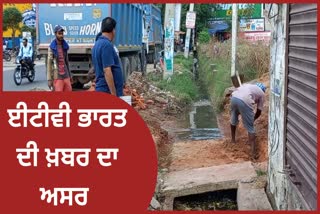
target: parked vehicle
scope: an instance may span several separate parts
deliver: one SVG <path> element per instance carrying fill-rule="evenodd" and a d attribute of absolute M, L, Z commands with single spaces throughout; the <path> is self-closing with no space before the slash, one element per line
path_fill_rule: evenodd
<path fill-rule="evenodd" d="M 12 49 L 8 50 L 8 51 L 12 58 L 13 57 L 17 57 L 19 53 L 19 47 L 17 46 Z"/>
<path fill-rule="evenodd" d="M 153 64 L 160 59 L 158 54 L 163 48 L 163 33 L 161 15 L 161 11 L 159 8 L 152 4 L 144 4 L 145 21 L 146 25 L 147 35 L 147 40 L 143 42 L 146 43 L 146 47 L 147 51 L 146 50 L 147 63 Z"/>
<path fill-rule="evenodd" d="M 11 56 L 9 51 L 8 50 L 4 50 L 6 51 L 3 51 L 3 57 L 5 60 L 6 61 L 11 61 Z"/>
<path fill-rule="evenodd" d="M 94 44 L 96 35 L 100 32 L 102 19 L 108 16 L 113 17 L 117 22 L 117 26 L 116 35 L 114 43 L 118 50 L 121 61 L 125 80 L 132 71 L 140 71 L 144 72 L 146 67 L 144 57 L 144 52 L 142 40 L 143 26 L 143 11 L 142 4 L 102 4 L 38 4 L 37 7 L 37 38 L 38 50 L 46 59 L 49 44 L 55 38 L 53 30 L 56 25 L 60 25 L 64 27 L 65 31 L 65 39 L 68 43 L 70 47 L 69 54 L 70 69 L 73 77 L 73 81 L 75 85 L 82 86 L 89 81 L 87 74 L 92 65 L 91 50 Z"/>
<path fill-rule="evenodd" d="M 35 60 L 36 59 L 40 60 L 42 56 L 42 54 L 41 54 L 36 50 L 34 50 L 33 53 L 33 59 Z"/>

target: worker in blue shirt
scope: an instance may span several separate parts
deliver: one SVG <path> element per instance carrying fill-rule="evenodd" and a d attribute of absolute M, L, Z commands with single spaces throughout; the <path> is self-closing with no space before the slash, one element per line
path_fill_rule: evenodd
<path fill-rule="evenodd" d="M 124 84 L 122 71 L 119 58 L 113 46 L 112 42 L 115 37 L 116 21 L 110 17 L 106 17 L 102 22 L 101 29 L 102 35 L 98 37 L 92 50 L 92 56 L 93 66 L 95 71 L 96 81 L 95 91 L 105 92 L 119 97 L 123 95 L 123 84 Z"/>

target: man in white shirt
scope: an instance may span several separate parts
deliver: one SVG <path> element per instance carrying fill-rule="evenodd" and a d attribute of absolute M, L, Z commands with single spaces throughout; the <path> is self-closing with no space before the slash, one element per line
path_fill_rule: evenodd
<path fill-rule="evenodd" d="M 23 41 L 22 46 L 20 48 L 18 56 L 20 59 L 21 60 L 22 60 L 26 62 L 28 66 L 32 68 L 32 64 L 33 50 L 32 45 L 30 44 L 26 38 L 24 38 Z"/>

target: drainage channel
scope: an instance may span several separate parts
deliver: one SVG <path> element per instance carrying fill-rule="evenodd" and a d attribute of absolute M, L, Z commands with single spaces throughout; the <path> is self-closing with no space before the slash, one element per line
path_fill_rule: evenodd
<path fill-rule="evenodd" d="M 223 190 L 211 192 L 204 193 L 195 195 L 191 195 L 180 197 L 174 199 L 174 203 L 173 210 L 182 211 L 186 211 L 191 210 L 189 211 L 218 210 L 238 210 L 237 201 L 237 189 L 231 189 L 227 190 Z"/>
<path fill-rule="evenodd" d="M 202 100 L 193 104 L 191 111 L 186 114 L 183 118 L 185 118 L 181 122 L 185 128 L 176 131 L 177 141 L 191 141 L 198 140 L 217 139 L 222 138 L 221 133 L 218 127 L 217 118 L 210 101 L 206 100 Z"/>

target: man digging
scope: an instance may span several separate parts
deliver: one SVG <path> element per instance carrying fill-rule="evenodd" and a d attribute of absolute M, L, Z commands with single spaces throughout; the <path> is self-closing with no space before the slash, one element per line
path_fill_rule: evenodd
<path fill-rule="evenodd" d="M 242 120 L 244 125 L 248 132 L 249 143 L 251 147 L 251 154 L 252 158 L 256 159 L 255 138 L 257 137 L 255 136 L 254 121 L 260 117 L 262 111 L 265 98 L 265 94 L 266 88 L 263 83 L 258 83 L 254 84 L 244 84 L 238 88 L 232 93 L 231 98 L 231 137 L 232 135 L 231 143 L 234 144 L 236 143 L 235 137 L 236 131 L 236 127 L 239 122 L 238 116 L 241 114 Z M 254 114 L 254 105 L 257 104 L 257 110 Z"/>

